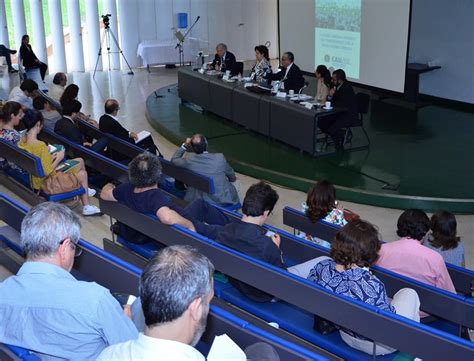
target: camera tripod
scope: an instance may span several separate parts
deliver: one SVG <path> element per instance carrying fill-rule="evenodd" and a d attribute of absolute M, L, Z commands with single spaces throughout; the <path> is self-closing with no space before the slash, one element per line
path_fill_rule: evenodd
<path fill-rule="evenodd" d="M 100 46 L 94 71 L 93 78 L 94 78 L 96 73 L 99 61 L 102 55 L 102 51 L 103 47 L 105 41 L 107 51 L 109 70 L 109 72 L 111 67 L 110 65 L 111 63 L 110 54 L 117 53 L 121 54 L 124 60 L 127 65 L 129 70 L 128 74 L 133 75 L 134 73 L 131 68 L 121 48 L 120 47 L 116 37 L 113 32 L 110 28 L 109 22 L 109 18 L 110 14 L 102 16 L 102 17 L 105 28 L 102 37 Z M 118 50 L 114 52 L 110 50 L 111 48 L 111 38 L 116 46 Z"/>

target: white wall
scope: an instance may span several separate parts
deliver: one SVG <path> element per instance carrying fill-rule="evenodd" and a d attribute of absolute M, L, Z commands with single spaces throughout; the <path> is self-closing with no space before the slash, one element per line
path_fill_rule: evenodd
<path fill-rule="evenodd" d="M 409 57 L 409 61 L 420 62 L 425 62 L 433 60 L 439 61 L 442 68 L 420 76 L 420 93 L 474 104 L 474 1 L 470 0 L 413 0 Z"/>
<path fill-rule="evenodd" d="M 213 54 L 216 43 L 225 42 L 239 60 L 248 60 L 254 58 L 254 46 L 271 41 L 270 54 L 271 58 L 278 57 L 277 20 L 277 0 L 138 0 L 138 27 L 139 41 L 148 40 L 166 40 L 173 39 L 173 35 L 176 25 L 176 14 L 180 12 L 188 13 L 188 23 L 189 27 L 199 15 L 200 20 L 191 32 L 190 36 L 209 42 L 208 49 Z"/>

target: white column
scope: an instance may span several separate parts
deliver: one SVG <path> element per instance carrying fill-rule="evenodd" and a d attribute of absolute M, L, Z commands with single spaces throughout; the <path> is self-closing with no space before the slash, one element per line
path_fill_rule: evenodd
<path fill-rule="evenodd" d="M 120 43 L 118 30 L 118 26 L 117 9 L 116 0 L 105 0 L 103 6 L 104 14 L 100 15 L 111 14 L 110 21 L 110 41 L 108 45 L 110 47 L 110 51 L 114 54 L 110 54 L 110 69 L 120 69 L 120 61 L 118 52 L 119 50 L 114 41 L 114 35 L 120 47 Z M 106 65 L 109 66 L 108 59 Z M 106 48 L 102 50 L 105 52 Z"/>
<path fill-rule="evenodd" d="M 11 0 L 11 5 L 13 20 L 14 31 L 15 41 L 15 48 L 19 50 L 21 43 L 21 39 L 23 35 L 27 34 L 25 18 L 24 11 L 24 4 L 23 0 Z"/>
<path fill-rule="evenodd" d="M 99 16 L 98 11 L 98 0 L 85 0 L 86 10 L 86 21 L 87 35 L 89 55 L 89 70 L 93 71 L 96 65 L 98 53 L 100 48 Z M 102 70 L 102 59 L 100 59 L 96 70 Z M 133 31 L 130 28 L 129 31 Z"/>
<path fill-rule="evenodd" d="M 64 37 L 62 18 L 61 4 L 61 0 L 48 0 L 49 15 L 50 19 L 52 40 L 53 50 L 53 61 L 54 63 L 52 68 L 56 71 L 67 72 L 67 67 L 66 63 Z"/>
<path fill-rule="evenodd" d="M 139 35 L 137 30 L 139 26 L 138 21 L 138 10 L 136 1 L 122 0 L 118 0 L 119 21 L 121 45 L 125 57 L 131 68 L 136 67 L 140 65 L 140 61 L 136 54 L 139 42 Z M 126 63 L 122 59 L 122 69 L 128 69 Z M 134 28 L 134 31 L 130 30 Z"/>
<path fill-rule="evenodd" d="M 0 0 L 0 43 L 6 45 L 4 46 L 9 47 L 9 40 L 7 23 L 6 16 L 5 4 L 4 0 Z"/>
<path fill-rule="evenodd" d="M 75 0 L 67 0 L 67 8 L 69 25 L 70 43 L 70 47 L 71 55 L 68 59 L 68 65 L 70 70 L 75 71 L 85 71 L 84 58 L 83 43 L 81 26 L 80 9 L 79 1 Z"/>
<path fill-rule="evenodd" d="M 33 39 L 33 43 L 35 44 L 35 52 L 39 59 L 43 62 L 48 63 L 48 58 L 46 44 L 42 4 L 42 0 L 30 0 L 31 16 L 33 29 L 30 35 Z"/>

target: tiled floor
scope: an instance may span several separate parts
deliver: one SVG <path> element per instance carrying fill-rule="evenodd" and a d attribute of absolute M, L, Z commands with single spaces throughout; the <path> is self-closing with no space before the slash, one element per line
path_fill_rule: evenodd
<path fill-rule="evenodd" d="M 94 80 L 90 73 L 74 73 L 69 75 L 69 81 L 75 83 L 80 86 L 79 99 L 83 105 L 83 112 L 91 115 L 97 120 L 103 113 L 103 104 L 106 99 L 112 97 L 118 100 L 121 105 L 119 116 L 122 123 L 131 130 L 135 131 L 146 130 L 150 131 L 164 156 L 169 158 L 177 148 L 157 133 L 146 120 L 145 111 L 145 100 L 156 89 L 174 84 L 177 80 L 176 75 L 176 70 L 153 67 L 150 74 L 145 70 L 136 70 L 135 75 L 131 76 L 123 72 L 98 72 Z M 402 211 L 394 209 L 388 209 L 344 202 L 347 207 L 378 226 L 384 240 L 391 241 L 397 239 L 396 232 L 396 220 Z M 101 217 L 82 218 L 82 238 L 100 246 L 103 237 L 110 237 L 108 216 Z M 458 233 L 464 240 L 466 244 L 466 266 L 474 270 L 474 215 L 469 215 L 457 216 L 458 224 Z M 270 220 L 271 224 L 282 227 L 282 208 L 287 205 L 298 208 L 305 197 L 305 193 L 275 186 L 280 196 L 276 209 Z M 7 87 L 13 86 L 17 78 L 9 78 L 6 74 L 0 81 L 2 88 L 0 92 L 0 99 L 10 92 Z M 257 180 L 244 175 L 238 175 L 244 191 Z M 0 186 L 0 191 L 10 193 Z"/>

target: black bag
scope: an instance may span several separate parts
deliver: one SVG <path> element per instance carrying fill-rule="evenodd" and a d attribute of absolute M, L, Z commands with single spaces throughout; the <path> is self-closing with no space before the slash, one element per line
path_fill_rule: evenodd
<path fill-rule="evenodd" d="M 142 245 L 148 243 L 153 242 L 153 240 L 147 236 L 131 228 L 124 224 L 119 222 L 115 222 L 111 227 L 111 231 L 117 235 L 123 238 L 130 243 Z"/>
<path fill-rule="evenodd" d="M 330 321 L 316 315 L 314 315 L 314 322 L 313 329 L 323 335 L 326 335 L 334 332 L 338 330 L 334 323 Z"/>

